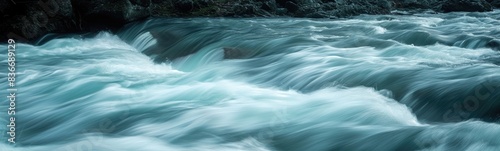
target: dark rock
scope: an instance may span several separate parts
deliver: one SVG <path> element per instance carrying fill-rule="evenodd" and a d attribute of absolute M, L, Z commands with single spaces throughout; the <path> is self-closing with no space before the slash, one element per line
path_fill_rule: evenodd
<path fill-rule="evenodd" d="M 307 5 L 305 6 L 300 7 L 298 11 L 296 11 L 295 16 L 296 17 L 311 17 L 309 18 L 316 16 L 320 15 L 319 8 L 318 6 L 315 7 L 314 5 L 310 6 L 312 5 Z M 314 17 L 316 18 L 318 17 Z"/>
<path fill-rule="evenodd" d="M 290 0 L 300 6 L 305 5 L 311 5 L 319 3 L 321 3 L 321 0 Z"/>
<path fill-rule="evenodd" d="M 361 0 L 346 0 L 341 2 L 337 2 L 337 9 L 334 14 L 339 17 L 354 16 L 354 15 L 367 14 L 388 14 L 391 12 L 392 8 L 391 2 L 390 2 L 386 0 L 365 0 L 367 1 Z"/>
<path fill-rule="evenodd" d="M 307 14 L 306 17 L 311 18 L 327 18 L 330 16 L 325 12 L 315 12 L 313 13 Z"/>
<path fill-rule="evenodd" d="M 214 1 L 210 0 L 198 0 L 195 2 L 195 6 L 197 7 L 201 7 L 199 8 L 204 7 L 211 5 L 215 4 L 214 3 Z"/>
<path fill-rule="evenodd" d="M 119 27 L 128 22 L 134 21 L 140 19 L 148 17 L 150 15 L 150 11 L 149 7 L 144 6 L 150 6 L 151 2 L 150 0 L 142 1 L 136 1 L 133 3 L 128 0 L 89 0 L 85 1 L 73 0 L 73 3 L 75 11 L 80 18 L 82 26 L 90 28 L 102 28 L 102 26 L 115 28 Z"/>
<path fill-rule="evenodd" d="M 218 17 L 254 17 L 285 16 L 319 18 L 339 18 L 365 14 L 390 14 L 392 10 L 396 14 L 407 14 L 420 13 L 424 11 L 447 12 L 458 11 L 477 12 L 490 11 L 495 7 L 500 8 L 500 0 L 240 0 L 236 1 L 222 0 L 84 0 L 24 0 L 20 1 L 0 0 L 0 16 L 2 20 L 0 27 L 1 40 L 11 37 L 17 37 L 17 39 L 24 39 L 31 40 L 51 32 L 61 33 L 62 32 L 95 31 L 107 29 L 117 29 L 127 23 L 151 16 L 158 17 L 197 17 L 201 16 Z M 47 5 L 40 5 L 40 2 L 44 3 Z"/>
<path fill-rule="evenodd" d="M 270 1 L 263 2 L 262 6 L 260 7 L 264 10 L 270 12 L 276 12 L 277 6 L 275 0 L 268 0 Z"/>
<path fill-rule="evenodd" d="M 444 12 L 453 12 L 457 11 L 472 12 L 479 12 L 492 11 L 492 7 L 489 3 L 484 0 L 446 0 L 441 7 L 441 10 Z"/>
<path fill-rule="evenodd" d="M 286 15 L 288 12 L 289 11 L 285 8 L 277 8 L 276 11 L 276 15 Z"/>
<path fill-rule="evenodd" d="M 250 56 L 249 52 L 236 48 L 229 47 L 225 47 L 223 48 L 224 54 L 223 58 L 226 59 L 242 59 L 246 58 Z"/>
<path fill-rule="evenodd" d="M 443 1 L 433 0 L 401 0 L 399 1 L 394 1 L 395 8 L 400 9 L 406 10 L 411 9 L 436 9 L 435 7 L 439 5 L 440 4 L 438 3 Z"/>
<path fill-rule="evenodd" d="M 490 48 L 497 51 L 500 51 L 500 40 L 493 40 L 489 41 L 486 45 L 486 47 Z"/>
<path fill-rule="evenodd" d="M 500 8 L 500 0 L 488 0 L 488 1 L 492 6 L 496 8 Z"/>
<path fill-rule="evenodd" d="M 212 16 L 216 15 L 221 16 L 217 11 L 215 10 L 219 10 L 226 11 L 221 8 L 217 8 L 217 7 L 216 3 L 212 0 L 174 0 L 172 9 L 168 7 L 170 7 L 168 1 L 166 1 L 155 6 L 153 7 L 159 7 L 164 9 L 165 10 L 160 10 L 161 15 L 159 16 L 165 16 L 173 14 L 181 16 Z M 225 12 L 224 14 L 227 14 L 234 15 L 234 13 Z M 165 7 L 166 7 L 168 8 L 166 10 Z M 227 15 L 222 15 L 222 16 L 226 16 Z"/>
<path fill-rule="evenodd" d="M 332 2 L 326 2 L 328 3 L 324 3 L 320 6 L 322 6 L 322 10 L 328 11 L 329 10 L 335 10 L 336 8 L 336 3 Z"/>
<path fill-rule="evenodd" d="M 12 9 L 9 8 L 13 8 L 13 4 L 10 2 L 6 0 L 0 0 L 0 4 L 3 4 L 1 5 L 0 6 L 0 13 L 3 15 L 1 16 L 0 17 L 2 17 L 3 19 L 4 15 L 7 15 L 7 12 L 11 11 Z"/>
<path fill-rule="evenodd" d="M 151 0 L 130 0 L 131 3 L 135 5 L 139 5 L 143 7 L 149 7 L 151 4 Z"/>
<path fill-rule="evenodd" d="M 2 13 L 0 27 L 1 40 L 3 41 L 8 38 L 13 38 L 22 41 L 29 41 L 37 38 L 50 32 L 72 32 L 76 26 L 75 22 L 72 20 L 73 16 L 73 8 L 70 0 L 60 0 L 38 1 L 24 1 L 24 3 L 19 2 L 15 3 L 9 0 L 0 1 L 0 10 Z"/>
<path fill-rule="evenodd" d="M 329 2 L 335 3 L 337 1 L 335 0 L 321 0 L 321 2 L 326 3 L 331 3 Z"/>
<path fill-rule="evenodd" d="M 165 2 L 162 0 L 152 0 L 152 3 L 155 4 L 159 4 Z"/>
<path fill-rule="evenodd" d="M 300 8 L 298 5 L 293 2 L 289 1 L 288 0 L 285 4 L 285 7 L 288 11 L 293 13 L 294 12 L 298 11 Z"/>
<path fill-rule="evenodd" d="M 285 7 L 286 2 L 290 1 L 288 0 L 276 0 L 276 2 L 279 6 L 284 7 Z"/>
<path fill-rule="evenodd" d="M 176 0 L 174 3 L 175 8 L 180 11 L 183 12 L 188 12 L 192 11 L 195 7 L 195 3 L 191 0 Z"/>
<path fill-rule="evenodd" d="M 257 9 L 255 5 L 245 4 L 247 5 L 237 5 L 233 7 L 234 14 L 240 16 L 247 17 L 251 17 L 256 15 Z"/>

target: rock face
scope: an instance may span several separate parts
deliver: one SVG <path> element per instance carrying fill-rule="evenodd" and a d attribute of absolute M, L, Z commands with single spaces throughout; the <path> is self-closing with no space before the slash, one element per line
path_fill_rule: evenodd
<path fill-rule="evenodd" d="M 490 48 L 497 51 L 500 51 L 500 40 L 493 40 L 489 41 L 486 45 L 486 47 Z"/>
<path fill-rule="evenodd" d="M 0 11 L 3 13 L 0 33 L 1 35 L 0 40 L 4 40 L 8 38 L 14 38 L 23 41 L 30 41 L 51 32 L 64 33 L 70 32 L 93 31 L 105 29 L 119 28 L 126 23 L 150 16 L 149 8 L 151 4 L 151 0 L 91 0 L 84 1 L 76 0 L 26 0 L 21 2 L 15 3 L 9 0 L 0 0 Z"/>
<path fill-rule="evenodd" d="M 438 9 L 438 7 L 442 1 L 438 0 L 402 0 L 398 1 L 394 1 L 395 7 L 402 9 L 410 10 L 413 9 Z"/>
<path fill-rule="evenodd" d="M 362 14 L 389 14 L 392 9 L 392 5 L 389 1 L 385 0 L 343 0 L 345 1 L 337 2 L 337 4 L 341 6 L 336 10 L 336 14 L 335 15 L 339 17 L 346 16 L 350 16 Z"/>
<path fill-rule="evenodd" d="M 492 6 L 496 8 L 500 8 L 500 0 L 488 0 L 488 1 Z"/>
<path fill-rule="evenodd" d="M 74 11 L 79 23 L 81 24 L 82 28 L 90 27 L 91 28 L 95 28 L 94 26 L 100 27 L 102 26 L 107 27 L 109 26 L 114 27 L 118 27 L 128 22 L 148 17 L 150 13 L 151 0 L 87 0 L 83 1 L 79 0 L 73 0 L 72 3 L 74 7 Z"/>
<path fill-rule="evenodd" d="M 468 12 L 479 12 L 492 11 L 493 8 L 491 4 L 484 0 L 446 0 L 442 6 L 441 8 L 443 12 L 465 11 Z"/>
<path fill-rule="evenodd" d="M 26 41 L 37 38 L 50 32 L 65 32 L 72 31 L 71 29 L 77 28 L 73 18 L 74 18 L 72 5 L 70 0 L 60 0 L 38 1 L 24 1 L 24 3 L 15 3 L 9 0 L 0 0 L 0 12 L 2 13 L 0 27 L 0 32 L 1 36 L 0 40 L 4 41 L 8 37 L 17 39 L 21 41 Z"/>
<path fill-rule="evenodd" d="M 246 51 L 238 48 L 228 47 L 224 47 L 223 50 L 223 59 L 241 59 L 250 57 L 252 55 L 251 52 Z"/>
<path fill-rule="evenodd" d="M 438 12 L 446 12 L 461 11 L 478 12 L 491 11 L 493 7 L 500 8 L 500 0 L 240 0 L 236 1 L 232 0 L 84 0 L 25 0 L 17 2 L 9 0 L 0 0 L 0 9 L 2 22 L 0 22 L 0 42 L 8 38 L 14 38 L 20 40 L 31 41 L 50 32 L 63 33 L 85 32 L 112 29 L 118 29 L 126 23 L 150 17 L 272 17 L 283 16 L 317 18 L 331 18 L 346 17 L 363 14 L 388 14 L 395 10 L 402 10 L 410 12 L 422 10 L 432 10 Z"/>

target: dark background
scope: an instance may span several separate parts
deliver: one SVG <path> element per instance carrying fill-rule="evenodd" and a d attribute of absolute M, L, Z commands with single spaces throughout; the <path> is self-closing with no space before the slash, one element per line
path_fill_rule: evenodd
<path fill-rule="evenodd" d="M 390 14 L 394 10 L 402 10 L 395 13 L 403 15 L 426 11 L 435 12 L 448 12 L 459 11 L 476 12 L 490 11 L 500 7 L 500 0 L 85 0 L 0 0 L 1 21 L 0 26 L 0 41 L 6 41 L 9 37 L 18 41 L 31 42 L 48 33 L 84 33 L 105 30 L 114 31 L 127 23 L 152 17 L 284 17 L 331 18 L 333 19 L 353 16 L 361 14 Z"/>

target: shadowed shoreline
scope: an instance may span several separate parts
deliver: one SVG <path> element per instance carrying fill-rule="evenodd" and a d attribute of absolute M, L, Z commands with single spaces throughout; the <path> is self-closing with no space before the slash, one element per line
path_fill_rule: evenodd
<path fill-rule="evenodd" d="M 312 18 L 342 18 L 364 14 L 389 14 L 410 15 L 414 13 L 426 12 L 441 13 L 462 11 L 469 12 L 483 12 L 492 10 L 500 7 L 500 0 L 424 0 L 420 1 L 412 0 L 289 0 L 170 0 L 93 0 L 86 1 L 70 0 L 20 0 L 14 1 L 0 0 L 0 8 L 2 23 L 0 23 L 0 40 L 4 41 L 9 38 L 31 43 L 35 40 L 49 33 L 83 33 L 107 30 L 115 31 L 130 22 L 157 17 L 170 17 L 174 18 L 181 17 L 289 17 Z"/>

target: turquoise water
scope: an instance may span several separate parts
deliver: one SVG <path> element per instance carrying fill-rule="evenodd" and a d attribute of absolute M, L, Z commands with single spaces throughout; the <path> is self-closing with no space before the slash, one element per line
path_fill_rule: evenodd
<path fill-rule="evenodd" d="M 283 18 L 269 19 L 256 18 L 248 19 L 201 18 L 181 19 L 153 19 L 128 25 L 115 34 L 104 32 L 88 35 L 48 35 L 40 40 L 39 45 L 17 44 L 16 55 L 17 64 L 16 145 L 8 144 L 5 125 L 0 127 L 3 134 L 0 150 L 117 150 L 242 151 L 271 151 L 390 150 L 500 150 L 500 23 L 500 11 L 481 13 L 419 14 L 412 16 L 380 15 L 366 15 L 340 20 Z M 7 59 L 1 60 L 2 76 L 7 76 Z M 7 114 L 0 114 L 1 124 L 7 124 Z M 2 89 L 7 89 L 7 80 L 1 80 Z M 7 100 L 0 107 L 3 111 L 8 108 Z M 0 58 L 7 58 L 7 53 L 1 53 Z"/>

